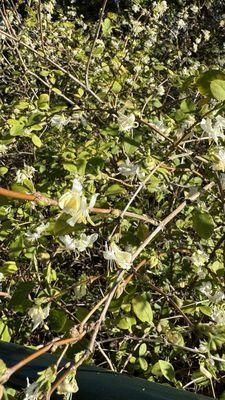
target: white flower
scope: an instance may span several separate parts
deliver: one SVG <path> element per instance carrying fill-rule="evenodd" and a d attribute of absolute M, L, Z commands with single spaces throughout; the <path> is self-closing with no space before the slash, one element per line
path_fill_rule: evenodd
<path fill-rule="evenodd" d="M 225 137 L 223 131 L 225 128 L 225 118 L 222 117 L 222 116 L 218 116 L 215 118 L 215 122 L 213 126 L 212 121 L 210 118 L 202 119 L 201 124 L 200 122 L 201 127 L 206 134 L 207 132 L 208 137 L 212 139 L 218 144 L 218 139 L 220 138 L 224 139 Z"/>
<path fill-rule="evenodd" d="M 92 248 L 94 243 L 97 239 L 98 238 L 98 234 L 92 234 L 88 236 L 85 234 L 81 234 L 80 238 L 81 239 L 75 240 L 75 246 L 78 251 L 81 252 L 86 250 L 86 248 Z"/>
<path fill-rule="evenodd" d="M 123 251 L 117 246 L 115 242 L 112 242 L 109 247 L 109 250 L 106 244 L 106 249 L 103 255 L 105 259 L 111 261 L 115 261 L 118 266 L 122 269 L 129 270 L 131 266 L 132 262 L 132 254 L 128 252 Z"/>
<path fill-rule="evenodd" d="M 75 251 L 75 248 L 74 239 L 69 236 L 71 235 L 65 235 L 63 236 L 59 236 L 60 241 L 63 243 L 67 250 L 74 251 Z"/>
<path fill-rule="evenodd" d="M 41 236 L 42 233 L 46 230 L 49 225 L 49 223 L 46 224 L 42 223 L 42 224 L 38 226 L 34 232 L 32 234 L 29 230 L 25 235 L 27 240 L 32 241 L 38 240 Z"/>
<path fill-rule="evenodd" d="M 79 390 L 76 379 L 75 380 L 74 372 L 73 372 L 68 376 L 66 378 L 63 382 L 59 385 L 57 389 L 57 393 L 60 395 L 64 395 L 65 400 L 70 399 L 72 399 L 72 394 L 77 392 Z"/>
<path fill-rule="evenodd" d="M 63 236 L 59 236 L 59 238 L 62 242 L 65 245 L 66 249 L 73 251 L 78 250 L 79 252 L 83 252 L 84 251 L 88 248 L 92 248 L 94 243 L 97 239 L 98 238 L 98 234 L 95 234 L 87 235 L 83 233 L 82 232 L 79 239 L 73 239 L 68 235 Z"/>
<path fill-rule="evenodd" d="M 164 14 L 168 7 L 167 2 L 163 0 L 164 1 L 158 2 L 160 1 L 156 2 L 153 2 L 153 8 L 154 14 L 156 14 L 158 16 L 162 16 Z"/>
<path fill-rule="evenodd" d="M 217 305 L 213 310 L 211 317 L 213 321 L 214 321 L 218 324 L 221 325 L 225 325 L 225 310 L 223 308 L 219 308 Z"/>
<path fill-rule="evenodd" d="M 179 19 L 178 22 L 178 29 L 181 29 L 185 27 L 186 25 L 186 23 L 183 19 Z"/>
<path fill-rule="evenodd" d="M 197 12 L 198 14 L 199 8 L 199 7 L 195 5 L 192 5 L 190 8 L 192 12 L 196 14 Z"/>
<path fill-rule="evenodd" d="M 8 149 L 8 146 L 4 145 L 5 144 L 0 144 L 0 155 L 2 155 L 6 153 Z"/>
<path fill-rule="evenodd" d="M 70 119 L 65 117 L 62 113 L 62 115 L 55 114 L 57 115 L 54 115 L 51 119 L 51 125 L 54 126 L 59 127 L 57 128 L 61 131 L 65 125 L 66 126 L 69 123 Z"/>
<path fill-rule="evenodd" d="M 44 320 L 48 317 L 50 309 L 50 304 L 49 302 L 45 308 L 40 307 L 42 306 L 40 305 L 36 305 L 31 308 L 28 312 L 28 314 L 31 318 L 33 323 L 33 327 L 32 331 L 34 331 L 38 326 L 42 326 L 44 324 Z"/>
<path fill-rule="evenodd" d="M 24 180 L 28 179 L 32 179 L 36 170 L 31 166 L 25 166 L 24 169 L 20 170 L 19 169 L 16 173 L 16 182 L 19 183 L 23 183 Z"/>
<path fill-rule="evenodd" d="M 121 174 L 125 176 L 130 177 L 128 176 L 134 177 L 134 176 L 139 174 L 140 170 L 139 166 L 137 165 L 132 164 L 129 159 L 127 159 L 125 164 L 121 164 L 118 169 L 120 173 Z"/>
<path fill-rule="evenodd" d="M 224 172 L 225 172 L 225 150 L 221 149 L 216 153 L 215 152 L 215 157 L 217 162 L 215 164 L 214 162 L 214 167 L 216 170 L 220 170 Z"/>
<path fill-rule="evenodd" d="M 164 85 L 160 85 L 158 88 L 157 94 L 160 96 L 163 96 L 165 94 L 165 90 L 163 86 Z"/>
<path fill-rule="evenodd" d="M 142 57 L 142 61 L 144 64 L 148 64 L 150 61 L 150 57 L 148 55 L 144 55 L 146 56 Z"/>
<path fill-rule="evenodd" d="M 59 200 L 59 206 L 63 211 L 64 213 L 68 214 L 72 217 L 67 221 L 70 226 L 74 226 L 76 222 L 77 223 L 86 223 L 87 221 L 91 223 L 91 220 L 89 216 L 89 210 L 94 207 L 98 194 L 94 194 L 91 198 L 89 205 L 87 205 L 87 201 L 86 197 L 82 194 L 82 186 L 80 182 L 76 179 L 73 180 L 73 186 L 71 191 L 64 194 Z"/>
<path fill-rule="evenodd" d="M 211 32 L 208 30 L 202 30 L 204 37 L 205 41 L 208 41 L 210 38 Z"/>
<path fill-rule="evenodd" d="M 225 294 L 223 292 L 219 291 L 214 294 L 215 295 L 209 296 L 209 298 L 210 302 L 218 304 L 216 303 L 218 303 L 225 299 Z"/>
<path fill-rule="evenodd" d="M 118 115 L 118 123 L 120 131 L 124 131 L 125 132 L 137 127 L 138 125 L 137 121 L 136 123 L 135 120 L 135 115 L 133 114 L 126 115 L 121 112 L 119 112 Z"/>
<path fill-rule="evenodd" d="M 203 282 L 200 287 L 199 289 L 201 292 L 202 293 L 208 297 L 211 295 L 212 290 L 212 286 L 211 282 L 207 281 L 205 282 Z"/>
<path fill-rule="evenodd" d="M 40 390 L 40 386 L 39 384 L 35 382 L 31 384 L 29 383 L 29 379 L 27 379 L 27 388 L 25 390 L 25 396 L 24 400 L 39 400 L 40 398 L 41 393 Z"/>
<path fill-rule="evenodd" d="M 138 5 L 134 4 L 132 7 L 132 9 L 134 12 L 138 12 L 140 8 Z"/>
<path fill-rule="evenodd" d="M 141 24 L 139 21 L 133 20 L 135 21 L 132 21 L 133 28 L 133 32 L 136 36 L 137 35 L 144 30 L 144 26 L 142 25 Z"/>
<path fill-rule="evenodd" d="M 200 250 L 198 250 L 192 254 L 191 260 L 194 265 L 198 267 L 204 266 L 204 265 L 208 260 L 208 255 L 202 251 Z"/>

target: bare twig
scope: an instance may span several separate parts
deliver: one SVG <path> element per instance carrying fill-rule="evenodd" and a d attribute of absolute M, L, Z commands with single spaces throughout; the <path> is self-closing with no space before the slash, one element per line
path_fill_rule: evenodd
<path fill-rule="evenodd" d="M 187 200 L 186 200 L 180 204 L 176 209 L 165 218 L 164 219 L 158 226 L 147 238 L 139 247 L 134 253 L 132 258 L 133 262 L 141 253 L 150 242 L 157 236 L 159 232 L 163 230 L 168 223 L 172 221 L 186 206 L 187 204 Z M 194 201 L 200 196 L 202 192 L 200 191 L 193 195 L 188 198 L 188 201 Z M 215 184 L 216 183 L 212 182 L 203 187 L 202 191 L 207 191 L 211 189 Z"/>

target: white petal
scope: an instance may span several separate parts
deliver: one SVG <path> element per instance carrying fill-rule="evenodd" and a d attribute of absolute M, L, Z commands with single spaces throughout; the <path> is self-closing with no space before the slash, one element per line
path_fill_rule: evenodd
<path fill-rule="evenodd" d="M 79 180 L 75 178 L 73 182 L 72 191 L 77 191 L 75 192 L 81 193 L 82 191 L 82 185 Z"/>
<path fill-rule="evenodd" d="M 89 204 L 89 208 L 93 208 L 96 202 L 97 198 L 99 194 L 97 193 L 93 195 L 92 196 Z"/>

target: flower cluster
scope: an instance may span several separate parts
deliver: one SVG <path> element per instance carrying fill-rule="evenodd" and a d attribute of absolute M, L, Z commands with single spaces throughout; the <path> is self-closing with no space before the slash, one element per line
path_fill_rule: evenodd
<path fill-rule="evenodd" d="M 92 248 L 94 243 L 97 239 L 98 238 L 98 234 L 95 233 L 90 235 L 85 235 L 87 234 L 82 233 L 79 239 L 74 239 L 69 235 L 59 236 L 60 241 L 64 244 L 65 248 L 70 251 L 75 251 L 82 252 L 86 250 L 88 248 Z"/>
<path fill-rule="evenodd" d="M 207 134 L 210 139 L 213 139 L 218 145 L 218 142 L 219 138 L 223 139 L 225 138 L 224 134 L 225 124 L 225 118 L 221 117 L 223 116 L 217 115 L 219 116 L 216 116 L 214 124 L 210 118 L 202 119 L 201 124 L 200 122 L 201 127 L 206 134 Z"/>
<path fill-rule="evenodd" d="M 89 216 L 89 210 L 94 207 L 98 194 L 94 194 L 91 199 L 89 205 L 87 203 L 87 198 L 83 195 L 82 190 L 82 184 L 76 179 L 74 179 L 72 189 L 71 191 L 64 194 L 59 200 L 59 206 L 63 212 L 70 215 L 70 218 L 66 221 L 70 226 L 74 226 L 77 223 L 82 223 L 86 224 L 87 221 L 91 223 L 92 222 Z"/>

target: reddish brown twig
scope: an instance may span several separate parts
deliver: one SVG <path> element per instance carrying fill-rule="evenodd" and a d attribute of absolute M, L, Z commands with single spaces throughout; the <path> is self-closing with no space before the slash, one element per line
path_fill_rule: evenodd
<path fill-rule="evenodd" d="M 58 201 L 54 199 L 49 198 L 43 195 L 39 192 L 32 194 L 17 192 L 7 189 L 0 187 L 0 195 L 11 198 L 29 201 L 33 201 L 38 203 L 42 203 L 46 205 L 49 205 L 58 206 Z M 136 214 L 131 212 L 125 212 L 124 215 L 128 217 L 140 220 L 151 224 L 155 226 L 158 226 L 158 222 L 148 216 Z M 120 210 L 109 208 L 110 209 L 98 208 L 92 208 L 89 210 L 93 213 L 102 214 L 110 214 L 114 216 L 119 217 L 122 213 L 122 211 Z"/>
<path fill-rule="evenodd" d="M 85 336 L 86 332 L 87 331 L 82 331 L 78 336 L 74 337 L 66 338 L 53 341 L 30 355 L 19 362 L 12 367 L 7 369 L 7 370 L 0 380 L 0 383 L 3 384 L 18 370 L 35 359 L 44 354 L 50 350 L 54 347 L 57 347 L 63 345 L 73 344 L 79 341 Z"/>

